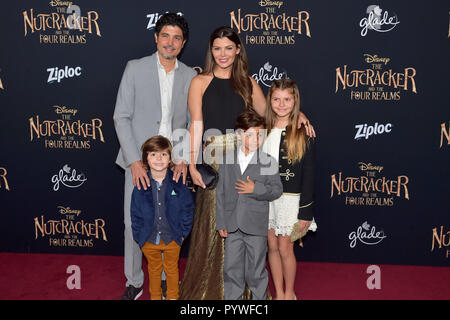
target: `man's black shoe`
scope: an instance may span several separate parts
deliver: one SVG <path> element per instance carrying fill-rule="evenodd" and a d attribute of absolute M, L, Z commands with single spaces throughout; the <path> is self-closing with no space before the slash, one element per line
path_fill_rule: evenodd
<path fill-rule="evenodd" d="M 129 286 L 128 286 L 120 299 L 121 300 L 136 300 L 142 295 L 143 291 L 142 287 L 138 288 L 135 287 L 131 285 Z"/>

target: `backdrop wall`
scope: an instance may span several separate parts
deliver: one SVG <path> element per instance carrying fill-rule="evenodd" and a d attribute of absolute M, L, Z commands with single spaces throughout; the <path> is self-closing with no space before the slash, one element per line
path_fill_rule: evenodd
<path fill-rule="evenodd" d="M 317 135 L 316 233 L 306 236 L 303 248 L 296 248 L 297 259 L 305 261 L 321 261 L 448 266 L 450 251 L 449 210 L 448 199 L 450 120 L 449 104 L 449 64 L 450 8 L 445 1 L 372 2 L 368 1 L 177 1 L 24 1 L 0 3 L 0 30 L 2 42 L 0 53 L 0 251 L 116 255 L 123 255 L 123 173 L 114 163 L 119 147 L 112 118 L 119 83 L 127 61 L 152 54 L 156 49 L 154 42 L 154 25 L 159 16 L 167 11 L 183 13 L 190 25 L 190 38 L 179 58 L 188 65 L 202 68 L 209 34 L 218 26 L 227 25 L 239 31 L 249 56 L 251 73 L 266 93 L 272 81 L 281 77 L 291 77 L 297 81 L 301 94 L 301 108 L 314 125 Z"/>

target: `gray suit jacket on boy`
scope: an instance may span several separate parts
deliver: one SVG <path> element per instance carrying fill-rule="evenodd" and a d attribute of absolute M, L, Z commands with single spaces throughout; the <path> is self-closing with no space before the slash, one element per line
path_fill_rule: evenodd
<path fill-rule="evenodd" d="M 153 55 L 129 61 L 123 75 L 118 92 L 113 118 L 120 145 L 120 149 L 116 161 L 118 165 L 125 169 L 132 163 L 141 159 L 141 146 L 147 139 L 158 134 L 161 120 L 161 97 L 157 65 L 157 51 Z M 191 80 L 198 73 L 178 60 L 178 67 L 175 71 L 170 111 L 172 119 L 172 129 L 189 128 L 190 118 L 187 102 L 187 96 Z"/>
<path fill-rule="evenodd" d="M 267 237 L 268 229 L 269 202 L 279 198 L 283 192 L 277 163 L 274 158 L 260 150 L 256 151 L 246 170 L 241 174 L 240 166 L 237 162 L 237 150 L 233 154 L 234 160 L 234 164 L 222 164 L 219 168 L 219 178 L 216 190 L 216 230 L 221 230 L 225 229 L 229 232 L 233 232 L 239 229 L 248 234 Z M 235 189 L 235 184 L 238 179 L 246 181 L 248 175 L 255 184 L 254 192 L 251 194 L 238 194 L 238 190 Z"/>

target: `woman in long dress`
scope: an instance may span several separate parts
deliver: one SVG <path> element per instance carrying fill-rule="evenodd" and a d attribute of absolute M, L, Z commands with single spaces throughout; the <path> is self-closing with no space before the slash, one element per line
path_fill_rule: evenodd
<path fill-rule="evenodd" d="M 191 155 L 189 169 L 193 183 L 199 186 L 197 193 L 194 220 L 191 236 L 189 253 L 180 290 L 180 299 L 187 300 L 216 300 L 223 299 L 223 278 L 224 242 L 215 229 L 215 190 L 206 190 L 200 174 L 196 168 L 196 163 L 200 163 L 199 155 L 205 149 L 203 161 L 210 164 L 217 169 L 223 153 L 232 150 L 236 147 L 236 141 L 234 133 L 226 133 L 234 128 L 235 121 L 239 114 L 249 108 L 264 117 L 266 109 L 266 102 L 263 92 L 255 80 L 248 75 L 248 63 L 246 51 L 237 33 L 229 27 L 220 27 L 211 34 L 209 41 L 204 71 L 192 79 L 188 97 L 188 101 L 191 118 L 190 134 L 191 140 Z M 301 123 L 306 123 L 309 121 L 303 116 Z"/>

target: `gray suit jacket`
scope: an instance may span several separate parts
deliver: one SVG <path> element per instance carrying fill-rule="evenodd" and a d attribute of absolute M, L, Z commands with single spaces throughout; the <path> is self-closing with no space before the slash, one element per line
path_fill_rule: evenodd
<path fill-rule="evenodd" d="M 153 55 L 128 61 L 119 87 L 113 119 L 120 146 L 116 162 L 120 166 L 125 169 L 132 163 L 141 159 L 141 146 L 147 139 L 158 134 L 161 120 L 161 99 L 157 65 L 157 51 Z M 172 117 L 172 130 L 181 128 L 185 129 L 189 127 L 190 117 L 187 102 L 187 96 L 191 80 L 197 74 L 193 69 L 178 61 L 178 67 L 175 71 L 171 105 L 170 110 Z"/>
<path fill-rule="evenodd" d="M 268 230 L 269 202 L 279 198 L 283 192 L 282 185 L 278 169 L 278 164 L 274 158 L 260 150 L 255 155 L 243 174 L 237 161 L 237 151 L 233 151 L 234 164 L 222 164 L 219 168 L 219 178 L 216 190 L 216 230 L 221 230 L 225 229 L 229 232 L 233 232 L 239 229 L 244 232 L 252 235 L 267 236 Z M 253 194 L 239 194 L 235 188 L 235 184 L 239 178 L 247 182 L 247 176 L 256 183 Z"/>

